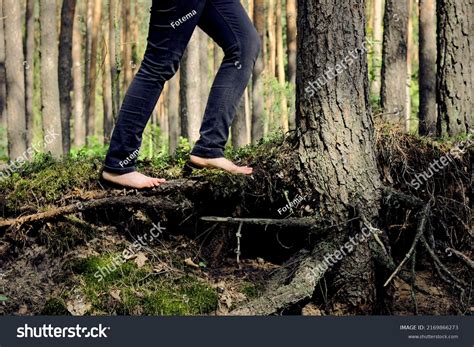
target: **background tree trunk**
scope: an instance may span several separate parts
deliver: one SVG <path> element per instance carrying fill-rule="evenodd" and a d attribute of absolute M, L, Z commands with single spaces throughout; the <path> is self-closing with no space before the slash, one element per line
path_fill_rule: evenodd
<path fill-rule="evenodd" d="M 408 0 L 386 0 L 384 20 L 383 51 L 382 74 L 381 97 L 381 106 L 385 114 L 384 119 L 390 123 L 398 125 L 401 129 L 405 129 L 406 88 L 407 72 L 407 54 L 408 4 Z"/>
<path fill-rule="evenodd" d="M 200 60 L 199 47 L 199 32 L 196 30 L 193 35 L 185 52 L 181 63 L 180 86 L 180 94 L 181 126 L 182 136 L 187 137 L 192 144 L 198 140 L 200 127 L 202 118 L 201 109 L 201 84 L 199 73 L 196 73 L 196 67 L 199 67 Z"/>
<path fill-rule="evenodd" d="M 109 44 L 109 59 L 110 73 L 111 75 L 112 101 L 113 119 L 115 120 L 118 116 L 120 104 L 120 77 L 118 72 L 117 63 L 117 55 L 116 36 L 115 32 L 116 28 L 117 4 L 116 0 L 109 0 L 109 38 L 108 36 Z"/>
<path fill-rule="evenodd" d="M 72 113 L 71 91 L 73 86 L 72 67 L 72 50 L 73 28 L 74 18 L 75 14 L 76 0 L 63 0 L 61 15 L 61 28 L 59 50 L 59 74 L 61 77 L 59 80 L 60 101 L 63 148 L 63 153 L 69 153 L 71 146 L 70 121 Z"/>
<path fill-rule="evenodd" d="M 371 94 L 375 96 L 377 100 L 380 100 L 381 84 L 381 76 L 382 54 L 383 26 L 384 0 L 373 0 L 373 43 L 373 52 L 372 61 L 373 79 L 371 85 Z"/>
<path fill-rule="evenodd" d="M 8 114 L 7 118 L 8 150 L 10 160 L 14 160 L 23 155 L 27 147 L 26 140 L 25 98 L 24 69 L 24 56 L 21 43 L 22 41 L 22 28 L 21 3 L 16 0 L 3 0 L 3 7 L 5 44 L 6 60 L 5 58 L 7 100 L 6 104 Z"/>
<path fill-rule="evenodd" d="M 111 54 L 110 48 L 111 42 L 106 42 L 110 38 L 109 34 L 110 30 L 109 26 L 112 24 L 110 20 L 106 21 L 104 19 L 102 27 L 102 50 L 103 54 L 102 85 L 103 107 L 103 132 L 104 144 L 108 144 L 110 140 L 112 133 L 114 123 L 112 87 L 112 75 L 110 63 L 112 59 L 110 58 Z"/>
<path fill-rule="evenodd" d="M 252 83 L 252 103 L 253 107 L 252 112 L 251 138 L 253 143 L 257 142 L 263 137 L 264 105 L 264 97 L 263 78 L 262 74 L 264 67 L 263 63 L 264 59 L 263 42 L 264 42 L 263 38 L 265 33 L 265 15 L 264 0 L 255 0 L 254 4 L 253 17 L 255 27 L 260 36 L 260 39 L 262 43 L 262 47 L 258 58 L 257 58 L 253 72 Z"/>
<path fill-rule="evenodd" d="M 24 45 L 25 67 L 24 71 L 25 79 L 25 108 L 27 137 L 26 139 L 28 148 L 31 144 L 33 139 L 33 119 L 34 113 L 33 109 L 34 97 L 34 73 L 35 37 L 35 0 L 27 0 L 26 4 L 25 25 L 25 36 Z"/>
<path fill-rule="evenodd" d="M 4 23 L 5 20 L 3 14 L 3 0 L 0 0 L 0 18 L 2 18 L 2 21 L 0 25 L 0 127 L 6 130 L 7 124 L 7 119 L 6 98 L 6 82 L 5 59 L 5 46 Z"/>
<path fill-rule="evenodd" d="M 468 0 L 438 0 L 438 69 L 437 79 L 439 123 L 438 127 L 441 135 L 453 136 L 467 134 L 474 126 L 472 91 L 474 86 L 473 67 L 472 63 L 474 60 L 472 2 Z"/>
<path fill-rule="evenodd" d="M 131 82 L 133 77 L 132 66 L 132 47 L 131 40 L 132 42 L 131 23 L 131 0 L 122 0 L 122 60 L 123 82 L 123 90 L 126 91 Z"/>
<path fill-rule="evenodd" d="M 45 151 L 50 153 L 57 158 L 63 154 L 63 149 L 60 105 L 59 96 L 58 73 L 58 46 L 57 23 L 51 18 L 56 18 L 56 2 L 48 0 L 40 0 L 41 38 L 41 78 L 43 131 L 45 135 L 49 132 L 53 131 L 56 136 L 49 144 L 45 141 Z"/>
<path fill-rule="evenodd" d="M 91 136 L 95 136 L 96 120 L 96 98 L 97 76 L 97 51 L 101 17 L 102 5 L 101 0 L 93 0 L 93 16 L 90 36 L 89 75 L 88 73 L 89 80 L 85 82 L 88 86 L 86 98 L 87 102 L 86 111 L 86 139 Z"/>
<path fill-rule="evenodd" d="M 180 128 L 180 115 L 179 111 L 180 99 L 180 85 L 179 87 L 180 75 L 179 77 L 180 71 L 168 82 L 169 87 L 168 94 L 168 107 L 169 129 L 169 154 L 174 155 L 179 144 Z"/>
<path fill-rule="evenodd" d="M 73 69 L 73 77 L 74 111 L 74 146 L 79 147 L 79 148 L 84 146 L 86 141 L 86 131 L 85 112 L 84 107 L 85 103 L 84 96 L 84 83 L 83 56 L 82 51 L 83 37 L 81 31 L 81 23 L 78 16 L 75 16 L 73 26 L 73 45 L 72 49 Z"/>
<path fill-rule="evenodd" d="M 436 37 L 436 0 L 419 0 L 419 86 L 420 98 L 419 121 L 419 131 L 421 135 L 435 136 L 437 132 L 436 128 L 437 120 L 436 87 L 436 58 L 437 54 Z"/>
<path fill-rule="evenodd" d="M 282 12 L 283 0 L 277 0 L 276 9 L 276 35 L 277 43 L 276 45 L 278 68 L 277 72 L 278 80 L 281 89 L 280 98 L 280 125 L 283 131 L 286 132 L 289 130 L 289 123 L 287 99 L 286 94 L 286 83 L 284 57 L 283 33 Z"/>
<path fill-rule="evenodd" d="M 365 2 L 358 0 L 347 0 L 339 1 L 337 6 L 328 6 L 320 0 L 300 0 L 298 4 L 298 45 L 305 48 L 298 51 L 297 96 L 297 107 L 296 122 L 301 134 L 298 151 L 300 163 L 300 173 L 299 178 L 305 185 L 304 189 L 309 192 L 316 192 L 319 203 L 321 216 L 332 218 L 335 225 L 342 226 L 330 237 L 343 243 L 347 238 L 349 229 L 347 224 L 354 206 L 359 206 L 370 221 L 377 216 L 380 203 L 380 191 L 381 183 L 376 163 L 373 121 L 370 116 L 369 91 L 366 55 L 362 55 L 346 73 L 338 75 L 337 83 L 327 83 L 312 97 L 307 96 L 305 88 L 323 74 L 326 66 L 334 66 L 353 50 L 361 48 L 365 39 Z M 357 246 L 354 252 L 344 257 L 336 273 L 335 286 L 344 282 L 344 287 L 335 288 L 336 298 L 343 312 L 345 307 L 353 305 L 348 311 L 361 311 L 370 312 L 375 302 L 374 271 L 369 246 L 365 243 Z"/>

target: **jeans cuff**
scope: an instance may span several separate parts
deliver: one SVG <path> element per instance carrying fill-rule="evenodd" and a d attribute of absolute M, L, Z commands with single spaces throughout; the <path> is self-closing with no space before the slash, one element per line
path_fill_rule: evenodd
<path fill-rule="evenodd" d="M 191 153 L 191 155 L 192 155 L 203 158 L 220 158 L 224 157 L 224 152 L 222 149 L 216 148 L 207 148 L 197 145 L 195 145 Z"/>
<path fill-rule="evenodd" d="M 121 174 L 125 174 L 133 172 L 137 171 L 135 167 L 126 167 L 122 168 L 112 167 L 105 165 L 104 164 L 103 171 L 110 173 Z"/>

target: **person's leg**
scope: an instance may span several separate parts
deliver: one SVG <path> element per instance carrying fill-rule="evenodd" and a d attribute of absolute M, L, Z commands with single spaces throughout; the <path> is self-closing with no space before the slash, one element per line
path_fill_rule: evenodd
<path fill-rule="evenodd" d="M 176 73 L 184 51 L 197 25 L 207 0 L 153 0 L 146 51 L 143 61 L 125 96 L 113 134 L 104 167 L 104 178 L 115 183 L 139 188 L 156 185 L 161 182 L 155 179 L 151 179 L 135 172 L 135 166 L 142 140 L 142 134 L 159 97 L 163 89 L 164 83 Z"/>
<path fill-rule="evenodd" d="M 245 10 L 239 0 L 207 0 L 198 24 L 224 51 L 225 56 L 213 83 L 200 132 L 200 138 L 196 143 L 192 151 L 191 161 L 198 165 L 210 167 L 218 167 L 232 172 L 243 173 L 251 173 L 251 169 L 247 168 L 240 170 L 230 162 L 224 159 L 224 149 L 229 137 L 229 129 L 237 110 L 238 105 L 248 83 L 260 50 L 260 38 Z"/>

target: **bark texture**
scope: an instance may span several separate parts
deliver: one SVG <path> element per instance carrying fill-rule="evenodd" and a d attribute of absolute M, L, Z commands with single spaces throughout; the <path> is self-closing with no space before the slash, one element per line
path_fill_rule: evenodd
<path fill-rule="evenodd" d="M 405 129 L 406 88 L 407 72 L 407 54 L 408 32 L 408 0 L 386 0 L 384 20 L 383 51 L 382 74 L 381 97 L 381 106 L 385 114 L 384 119 Z"/>
<path fill-rule="evenodd" d="M 474 55 L 473 40 L 473 6 L 471 0 L 439 0 L 438 5 L 438 68 L 437 80 L 439 121 L 438 126 L 441 135 L 453 136 L 467 134 L 474 126 L 472 91 L 474 85 L 473 68 Z"/>
<path fill-rule="evenodd" d="M 5 61 L 6 73 L 6 86 L 7 96 L 6 103 L 8 114 L 7 118 L 8 149 L 10 159 L 13 160 L 23 155 L 27 147 L 26 140 L 25 100 L 24 65 L 25 60 L 21 43 L 22 39 L 21 3 L 16 0 L 3 0 L 3 12 L 4 20 L 2 21 L 4 25 L 5 45 L 6 57 Z"/>
<path fill-rule="evenodd" d="M 335 3 L 319 0 L 301 0 L 298 5 L 298 45 L 306 48 L 298 51 L 298 56 L 296 125 L 301 135 L 297 152 L 300 163 L 300 173 L 301 189 L 310 192 L 315 192 L 315 199 L 319 200 L 319 213 L 321 217 L 332 221 L 333 225 L 339 225 L 333 236 L 333 240 L 344 240 L 353 232 L 347 223 L 356 208 L 371 221 L 379 214 L 381 182 L 376 164 L 374 130 L 369 101 L 369 90 L 366 54 L 361 54 L 348 69 L 331 80 L 312 96 L 305 92 L 305 88 L 323 74 L 327 68 L 334 67 L 353 51 L 364 46 L 365 34 L 365 2 L 357 0 L 345 0 Z M 367 242 L 358 245 L 354 251 L 343 258 L 333 281 L 336 293 L 336 299 L 342 306 L 351 305 L 360 309 L 372 306 L 375 301 L 374 272 L 371 254 Z"/>

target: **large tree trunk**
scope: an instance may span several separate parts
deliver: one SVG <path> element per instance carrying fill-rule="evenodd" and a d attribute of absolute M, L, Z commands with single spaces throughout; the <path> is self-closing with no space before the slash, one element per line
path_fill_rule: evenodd
<path fill-rule="evenodd" d="M 56 18 L 56 2 L 48 0 L 40 0 L 41 38 L 41 84 L 43 131 L 45 135 L 54 131 L 55 136 L 54 140 L 45 143 L 45 151 L 50 153 L 57 158 L 63 154 L 63 149 L 60 106 L 58 78 L 58 46 L 57 23 L 51 18 Z"/>
<path fill-rule="evenodd" d="M 182 136 L 188 138 L 190 143 L 194 143 L 198 140 L 200 125 L 202 120 L 201 105 L 200 78 L 199 73 L 196 73 L 196 67 L 199 67 L 200 58 L 199 49 L 199 38 L 200 32 L 196 29 L 184 54 L 182 61 L 180 79 L 181 86 L 180 90 L 181 126 Z"/>
<path fill-rule="evenodd" d="M 436 128 L 437 120 L 436 87 L 436 58 L 437 54 L 436 37 L 436 0 L 419 0 L 419 88 L 420 98 L 419 121 L 419 131 L 421 135 L 435 136 L 437 132 Z"/>
<path fill-rule="evenodd" d="M 381 102 L 382 109 L 385 114 L 384 119 L 389 122 L 405 129 L 406 88 L 407 72 L 407 45 L 408 41 L 407 37 L 408 21 L 408 0 L 386 0 L 384 20 L 383 51 L 382 73 Z"/>
<path fill-rule="evenodd" d="M 25 106 L 27 137 L 27 147 L 31 146 L 33 135 L 33 119 L 34 111 L 33 113 L 34 93 L 34 73 L 35 37 L 35 0 L 27 0 L 26 6 L 25 23 L 25 39 L 24 43 L 25 67 Z"/>
<path fill-rule="evenodd" d="M 84 78 L 82 46 L 83 38 L 80 27 L 81 23 L 78 16 L 76 16 L 73 26 L 73 45 L 72 49 L 73 69 L 73 82 L 74 104 L 74 146 L 79 147 L 84 147 L 86 140 L 86 130 L 84 102 Z"/>
<path fill-rule="evenodd" d="M 264 107 L 263 78 L 262 74 L 264 67 L 263 63 L 264 55 L 262 43 L 262 47 L 258 58 L 257 58 L 253 72 L 252 83 L 252 115 L 251 138 L 254 143 L 258 141 L 263 137 L 264 129 Z M 261 42 L 263 43 L 263 39 L 265 32 L 265 15 L 264 0 L 255 0 L 254 4 L 253 17 L 255 27 L 260 36 Z"/>
<path fill-rule="evenodd" d="M 474 126 L 474 119 L 472 95 L 472 90 L 474 86 L 474 79 L 472 63 L 474 59 L 473 34 L 472 0 L 438 0 L 438 68 L 437 79 L 439 123 L 439 129 L 442 135 L 456 136 L 468 133 Z"/>
<path fill-rule="evenodd" d="M 21 3 L 16 0 L 3 0 L 3 6 L 5 43 L 6 59 L 5 58 L 7 100 L 6 104 L 8 113 L 7 120 L 8 150 L 10 159 L 13 160 L 23 155 L 27 147 L 26 140 L 25 100 L 24 70 L 24 57 L 21 43 L 22 39 Z"/>
<path fill-rule="evenodd" d="M 5 43 L 4 26 L 2 22 L 0 25 L 0 127 L 6 130 L 7 122 L 6 95 L 6 82 L 5 59 Z M 0 17 L 3 18 L 3 0 L 0 0 Z"/>
<path fill-rule="evenodd" d="M 377 216 L 380 203 L 380 191 L 381 183 L 376 163 L 374 130 L 369 101 L 369 91 L 366 54 L 362 54 L 346 72 L 338 76 L 336 83 L 327 83 L 311 98 L 305 92 L 305 88 L 323 74 L 326 68 L 346 59 L 351 51 L 360 52 L 365 40 L 365 2 L 358 0 L 340 0 L 337 5 L 331 6 L 320 0 L 299 0 L 298 45 L 305 48 L 298 51 L 297 96 L 297 128 L 301 134 L 298 151 L 301 166 L 299 179 L 306 184 L 306 191 L 317 192 L 321 216 L 330 217 L 335 225 L 341 225 L 332 237 L 341 240 L 347 240 L 348 234 L 347 222 L 351 215 L 351 211 L 355 207 L 370 220 Z M 369 248 L 367 243 L 360 243 L 354 252 L 346 256 L 341 262 L 333 283 L 344 283 L 343 287 L 335 289 L 341 306 L 351 305 L 357 310 L 370 309 L 375 302 L 374 271 Z"/>
<path fill-rule="evenodd" d="M 60 102 L 63 143 L 63 149 L 64 153 L 69 153 L 71 146 L 70 122 L 72 111 L 71 93 L 73 85 L 72 68 L 73 61 L 72 56 L 73 22 L 74 23 L 76 0 L 63 0 L 61 15 L 61 27 L 59 51 L 59 73 L 60 77 L 59 82 Z"/>

